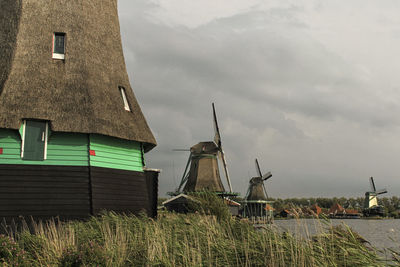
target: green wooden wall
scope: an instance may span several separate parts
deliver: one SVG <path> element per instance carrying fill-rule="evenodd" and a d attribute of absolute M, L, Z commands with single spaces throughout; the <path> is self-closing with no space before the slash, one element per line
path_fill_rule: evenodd
<path fill-rule="evenodd" d="M 82 166 L 91 166 L 143 172 L 142 151 L 140 143 L 100 135 L 90 134 L 89 139 L 87 134 L 66 133 L 52 132 L 48 140 L 47 151 L 47 159 L 43 161 L 29 161 L 21 159 L 21 138 L 20 133 L 16 130 L 0 129 L 0 148 L 4 149 L 0 157 L 0 164 L 15 164 L 38 165 Z M 95 156 L 89 156 L 89 149 L 95 151 Z"/>
<path fill-rule="evenodd" d="M 19 132 L 15 130 L 0 129 L 0 148 L 3 148 L 3 154 L 0 154 L 0 164 L 15 164 L 38 165 L 51 165 L 74 166 L 88 166 L 89 159 L 88 158 L 88 144 L 87 135 L 83 134 L 59 133 L 53 132 L 48 139 L 47 154 L 47 159 L 43 161 L 29 161 L 21 159 L 21 138 Z"/>
<path fill-rule="evenodd" d="M 90 150 L 94 150 L 95 156 L 90 155 L 90 164 L 91 166 L 136 171 L 143 172 L 142 152 L 140 142 L 134 142 L 116 138 L 100 135 L 90 134 Z"/>

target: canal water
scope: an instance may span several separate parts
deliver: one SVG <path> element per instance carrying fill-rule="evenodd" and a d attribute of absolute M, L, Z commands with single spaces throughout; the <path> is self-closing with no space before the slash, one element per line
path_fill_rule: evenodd
<path fill-rule="evenodd" d="M 386 249 L 390 248 L 400 252 L 400 219 L 381 219 L 377 220 L 369 219 L 330 219 L 327 223 L 334 226 L 344 224 L 346 225 L 359 234 L 365 239 L 374 247 L 378 249 Z M 284 231 L 289 231 L 293 233 L 301 234 L 304 236 L 311 236 L 321 232 L 321 230 L 325 229 L 328 227 L 322 220 L 306 219 L 290 219 L 288 220 L 274 220 L 274 225 Z"/>

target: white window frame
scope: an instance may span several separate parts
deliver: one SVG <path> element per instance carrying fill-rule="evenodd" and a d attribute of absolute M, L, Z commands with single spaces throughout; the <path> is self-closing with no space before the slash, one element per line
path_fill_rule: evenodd
<path fill-rule="evenodd" d="M 49 126 L 48 122 L 46 122 L 45 135 L 44 153 L 44 160 L 47 160 L 47 154 L 48 140 Z"/>
<path fill-rule="evenodd" d="M 119 89 L 123 100 L 124 106 L 124 108 L 125 110 L 130 112 L 131 110 L 130 105 L 129 107 L 129 103 L 126 96 L 125 88 L 121 86 L 119 86 Z"/>
<path fill-rule="evenodd" d="M 45 135 L 44 153 L 44 160 L 47 160 L 47 154 L 48 140 L 49 126 L 48 122 L 46 122 Z M 21 159 L 23 159 L 24 153 L 25 138 L 26 126 L 26 120 L 23 120 L 23 131 L 22 135 L 21 150 Z"/>
<path fill-rule="evenodd" d="M 54 32 L 53 35 L 52 53 L 52 57 L 53 59 L 57 59 L 64 60 L 65 58 L 65 46 L 66 38 L 66 34 L 61 32 Z M 53 52 L 55 51 L 55 41 L 56 35 L 57 35 L 60 34 L 64 36 L 64 53 L 62 54 Z"/>
<path fill-rule="evenodd" d="M 23 131 L 22 135 L 21 150 L 21 159 L 23 159 L 24 153 L 25 138 L 26 124 L 26 120 L 24 120 L 23 123 Z"/>

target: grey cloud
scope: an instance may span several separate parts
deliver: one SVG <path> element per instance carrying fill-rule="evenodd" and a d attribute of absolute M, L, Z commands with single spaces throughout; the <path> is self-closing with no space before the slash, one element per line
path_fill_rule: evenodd
<path fill-rule="evenodd" d="M 155 133 L 159 146 L 147 155 L 152 166 L 164 169 L 160 182 L 160 193 L 173 190 L 186 162 L 187 155 L 171 152 L 173 148 L 187 148 L 199 141 L 211 140 L 213 136 L 211 117 L 211 102 L 215 101 L 223 134 L 223 140 L 235 187 L 244 194 L 246 190 L 247 180 L 254 168 L 252 162 L 257 155 L 276 175 L 269 185 L 278 196 L 289 196 L 298 189 L 299 194 L 329 194 L 333 179 L 346 183 L 349 178 L 364 175 L 362 162 L 371 162 L 374 157 L 357 154 L 362 147 L 361 141 L 369 142 L 369 138 L 383 131 L 397 132 L 399 107 L 373 92 L 377 90 L 369 82 L 370 77 L 348 59 L 341 57 L 313 38 L 309 26 L 298 17 L 303 11 L 300 7 L 280 8 L 265 11 L 253 10 L 227 18 L 218 19 L 194 29 L 182 26 L 164 24 L 155 18 L 151 10 L 159 8 L 155 3 L 120 1 L 121 27 L 127 64 L 133 87 L 150 125 Z M 305 129 L 293 115 L 310 121 L 316 129 L 329 125 L 343 136 L 310 137 Z M 349 150 L 349 155 L 343 155 L 343 142 L 348 134 L 356 144 L 355 149 Z M 346 190 L 333 195 L 349 194 L 358 188 L 359 179 L 354 178 L 354 182 Z M 345 168 L 336 173 L 334 168 L 345 164 L 350 160 L 354 161 L 353 168 Z M 365 136 L 358 142 L 356 136 L 366 129 Z M 390 168 L 392 159 L 382 165 Z M 381 150 L 376 143 L 372 149 Z M 376 167 L 384 174 L 390 173 Z"/>

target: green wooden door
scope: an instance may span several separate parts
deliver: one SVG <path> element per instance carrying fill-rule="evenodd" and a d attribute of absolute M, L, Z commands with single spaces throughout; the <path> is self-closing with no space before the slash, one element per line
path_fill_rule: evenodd
<path fill-rule="evenodd" d="M 24 147 L 23 160 L 33 160 L 37 161 L 44 160 L 45 145 L 46 135 L 46 122 L 30 121 L 26 121 L 24 140 Z"/>

